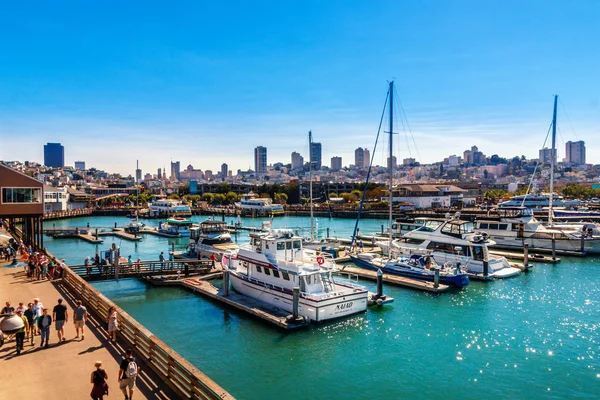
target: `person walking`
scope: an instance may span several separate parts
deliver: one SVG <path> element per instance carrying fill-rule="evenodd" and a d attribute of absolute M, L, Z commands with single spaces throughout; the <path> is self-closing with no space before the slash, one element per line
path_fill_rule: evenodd
<path fill-rule="evenodd" d="M 14 314 L 15 310 L 14 307 L 11 306 L 11 302 L 9 301 L 8 300 L 5 304 L 5 306 L 0 312 L 0 314 Z"/>
<path fill-rule="evenodd" d="M 54 307 L 53 312 L 53 319 L 55 322 L 55 328 L 57 332 L 58 336 L 59 343 L 61 342 L 65 342 L 66 340 L 64 333 L 64 326 L 67 321 L 68 323 L 68 311 L 66 306 L 62 304 L 64 299 L 60 298 L 58 300 L 58 304 Z"/>
<path fill-rule="evenodd" d="M 137 377 L 139 373 L 139 367 L 132 354 L 132 350 L 127 348 L 126 354 L 120 365 L 119 377 L 118 380 L 120 384 L 120 388 L 124 395 L 126 400 L 132 400 L 135 387 L 136 376 Z"/>
<path fill-rule="evenodd" d="M 38 298 L 34 298 L 33 301 L 34 318 L 34 322 L 37 328 L 37 323 L 40 317 L 42 316 L 43 306 L 42 302 Z M 40 330 L 38 328 L 37 330 L 37 334 L 40 334 Z"/>
<path fill-rule="evenodd" d="M 30 339 L 31 346 L 34 346 L 35 344 L 34 338 L 36 326 L 35 325 L 35 312 L 33 309 L 33 303 L 28 303 L 28 307 L 24 312 L 24 316 L 27 318 L 29 326 L 26 336 L 29 341 Z"/>
<path fill-rule="evenodd" d="M 100 261 L 99 253 L 97 252 L 96 252 L 94 260 L 94 264 L 98 269 L 99 273 L 102 273 L 102 269 Z"/>
<path fill-rule="evenodd" d="M 159 260 L 161 264 L 161 271 L 164 267 L 164 260 L 165 262 L 164 252 L 161 252 L 159 256 Z"/>
<path fill-rule="evenodd" d="M 90 258 L 91 257 L 87 256 L 84 262 L 85 267 L 86 271 L 86 277 L 89 277 L 92 271 L 92 269 L 90 265 Z"/>
<path fill-rule="evenodd" d="M 38 329 L 41 334 L 41 340 L 40 347 L 44 346 L 44 340 L 45 342 L 45 348 L 48 348 L 48 342 L 50 334 L 50 327 L 52 323 L 52 317 L 48 313 L 48 308 L 43 308 L 41 317 L 39 317 L 37 324 Z"/>
<path fill-rule="evenodd" d="M 77 306 L 74 310 L 73 315 L 74 319 L 74 323 L 76 331 L 76 339 L 79 338 L 79 331 L 81 328 L 81 340 L 85 340 L 85 324 L 87 317 L 87 311 L 86 307 L 82 305 L 81 299 L 76 301 Z"/>
<path fill-rule="evenodd" d="M 103 400 L 103 395 L 108 395 L 108 391 L 109 387 L 106 381 L 108 380 L 108 376 L 105 370 L 101 368 L 102 366 L 102 362 L 98 360 L 95 364 L 96 370 L 93 371 L 91 375 L 90 382 L 94 385 L 90 394 L 91 398 L 95 400 Z"/>
<path fill-rule="evenodd" d="M 27 319 L 23 314 L 23 310 L 19 309 L 18 311 L 17 309 L 17 316 L 23 320 L 23 327 L 17 331 L 15 335 L 16 345 L 16 353 L 18 356 L 23 349 L 25 334 L 26 332 L 29 328 L 29 324 Z"/>
<path fill-rule="evenodd" d="M 19 304 L 15 311 L 16 312 L 18 312 L 20 310 L 24 313 L 27 308 L 23 305 L 23 302 L 19 302 Z"/>
<path fill-rule="evenodd" d="M 109 336 L 109 340 L 110 340 L 114 343 L 116 342 L 118 326 L 117 313 L 116 308 L 112 305 L 109 309 L 108 313 L 107 320 L 106 319 L 108 325 L 107 328 Z"/>

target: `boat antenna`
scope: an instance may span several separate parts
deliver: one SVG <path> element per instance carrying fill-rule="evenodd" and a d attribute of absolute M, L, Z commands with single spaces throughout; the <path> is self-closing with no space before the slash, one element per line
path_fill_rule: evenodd
<path fill-rule="evenodd" d="M 392 230 L 393 208 L 393 149 L 393 97 L 394 81 L 392 80 L 389 84 L 389 94 L 390 92 L 389 101 L 389 146 L 389 159 L 388 163 L 389 175 L 389 217 L 388 226 L 389 236 L 388 241 L 389 249 L 388 253 L 391 258 L 392 246 Z"/>
<path fill-rule="evenodd" d="M 556 129 L 557 111 L 557 107 L 558 95 L 554 95 L 554 100 L 553 117 L 552 124 L 552 139 L 551 158 L 550 181 L 550 195 L 549 200 L 548 221 L 550 226 L 554 225 L 553 224 L 553 207 L 554 185 L 554 172 L 556 160 Z"/>
<path fill-rule="evenodd" d="M 314 238 L 314 221 L 313 202 L 312 169 L 312 164 L 313 160 L 312 153 L 313 149 L 312 148 L 312 131 L 309 130 L 309 180 L 310 214 L 310 236 L 311 242 Z"/>

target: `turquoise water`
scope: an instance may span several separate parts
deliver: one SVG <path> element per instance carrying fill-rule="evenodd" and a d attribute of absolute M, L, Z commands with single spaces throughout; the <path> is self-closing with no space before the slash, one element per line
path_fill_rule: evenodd
<path fill-rule="evenodd" d="M 302 399 L 427 398 L 436 399 L 459 398 L 469 399 L 492 398 L 597 399 L 600 392 L 600 368 L 598 364 L 600 309 L 600 269 L 597 258 L 564 260 L 556 266 L 538 264 L 532 272 L 509 280 L 486 283 L 474 282 L 464 290 L 437 296 L 388 286 L 384 290 L 396 299 L 393 305 L 344 320 L 291 333 L 283 332 L 250 317 L 177 288 L 149 288 L 135 280 L 96 283 L 95 286 L 233 395 L 241 399 Z M 58 256 L 81 260 L 95 249 L 95 245 L 64 239 L 55 241 L 48 239 L 45 245 Z M 159 251 L 169 249 L 169 239 L 147 236 L 137 245 L 121 242 L 137 254 L 157 257 Z M 60 221 L 64 226 L 85 226 L 87 219 L 93 224 L 123 224 L 124 219 L 111 217 Z M 341 236 L 350 236 L 354 221 L 336 220 L 331 226 Z M 307 218 L 275 219 L 275 225 L 302 226 Z M 382 221 L 362 221 L 361 232 L 379 231 Z M 324 230 L 328 222 L 322 218 L 320 225 Z M 374 290 L 374 284 L 363 282 L 369 289 Z M 109 239 L 100 248 L 108 248 Z"/>

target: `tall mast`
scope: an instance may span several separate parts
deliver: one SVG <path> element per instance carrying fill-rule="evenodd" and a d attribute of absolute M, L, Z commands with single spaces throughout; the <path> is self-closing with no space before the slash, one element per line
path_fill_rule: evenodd
<path fill-rule="evenodd" d="M 393 93 L 394 83 L 392 80 L 389 84 L 389 97 L 390 101 L 389 106 L 389 163 L 388 167 L 389 171 L 389 219 L 388 223 L 389 237 L 389 255 L 391 258 L 392 246 L 392 230 L 393 208 L 393 164 L 392 160 L 393 154 Z"/>
<path fill-rule="evenodd" d="M 548 218 L 549 225 L 552 226 L 553 224 L 553 206 L 554 184 L 554 172 L 556 160 L 556 131 L 557 109 L 557 101 L 558 97 L 556 94 L 554 97 L 553 119 L 552 122 L 552 138 L 551 159 L 550 182 L 550 190 Z"/>
<path fill-rule="evenodd" d="M 312 148 L 312 131 L 309 131 L 309 186 L 310 208 L 310 239 L 313 240 L 314 238 L 314 224 L 313 205 L 313 201 L 312 170 L 312 164 L 313 160 L 312 153 L 313 149 Z"/>

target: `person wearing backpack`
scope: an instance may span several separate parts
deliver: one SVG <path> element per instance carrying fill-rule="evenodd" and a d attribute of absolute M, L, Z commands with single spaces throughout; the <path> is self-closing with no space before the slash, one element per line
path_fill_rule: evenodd
<path fill-rule="evenodd" d="M 119 376 L 120 388 L 125 396 L 125 400 L 132 400 L 133 392 L 135 388 L 135 380 L 139 373 L 139 367 L 132 355 L 132 349 L 127 349 L 125 357 L 121 363 L 120 366 Z M 129 389 L 127 392 L 127 388 Z"/>
<path fill-rule="evenodd" d="M 98 360 L 95 364 L 96 370 L 92 372 L 90 381 L 94 385 L 90 394 L 91 398 L 95 400 L 103 400 L 103 395 L 108 395 L 108 391 L 109 387 L 107 383 L 108 376 L 105 370 L 101 368 L 102 366 L 102 362 Z"/>

